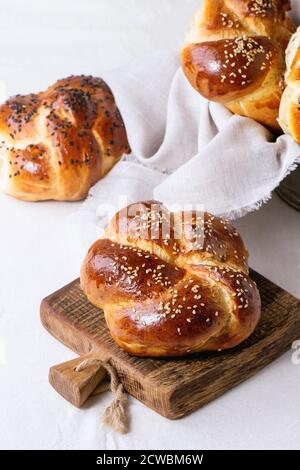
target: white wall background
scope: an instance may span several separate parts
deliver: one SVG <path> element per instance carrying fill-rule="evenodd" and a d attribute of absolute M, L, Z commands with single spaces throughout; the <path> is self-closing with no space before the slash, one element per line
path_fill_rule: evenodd
<path fill-rule="evenodd" d="M 0 61 L 0 79 L 7 81 L 8 94 L 42 89 L 57 79 L 72 73 L 99 73 L 103 69 L 119 67 L 130 60 L 136 60 L 161 48 L 180 48 L 187 23 L 194 10 L 199 6 L 199 0 L 0 0 L 0 16 L 1 20 L 0 35 L 1 52 Z"/>

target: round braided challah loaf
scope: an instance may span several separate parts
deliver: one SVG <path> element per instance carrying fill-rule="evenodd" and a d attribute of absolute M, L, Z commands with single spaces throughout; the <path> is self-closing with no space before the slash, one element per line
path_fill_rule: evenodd
<path fill-rule="evenodd" d="M 286 13 L 290 8 L 290 1 L 284 0 L 204 0 L 202 9 L 194 17 L 190 32 L 187 34 L 186 43 L 182 53 L 182 64 L 184 72 L 193 87 L 209 100 L 221 102 L 234 113 L 252 118 L 273 130 L 278 131 L 280 127 L 277 121 L 281 96 L 283 91 L 285 66 L 284 53 L 290 37 L 294 30 L 294 26 Z"/>
<path fill-rule="evenodd" d="M 261 312 L 260 296 L 256 285 L 248 276 L 247 252 L 237 231 L 225 220 L 206 213 L 190 212 L 171 213 L 159 202 L 147 201 L 131 205 L 119 212 L 110 223 L 103 238 L 97 241 L 90 249 L 82 266 L 81 275 L 81 286 L 90 301 L 103 310 L 110 333 L 119 346 L 130 353 L 140 356 L 179 356 L 201 351 L 215 351 L 234 347 L 247 338 L 253 331 L 259 320 Z"/>
<path fill-rule="evenodd" d="M 0 108 L 0 187 L 8 194 L 23 200 L 32 201 L 53 199 L 69 201 L 80 200 L 86 196 L 91 186 L 107 173 L 123 154 L 129 152 L 129 146 L 123 121 L 111 91 L 102 79 L 89 76 L 71 76 L 56 83 L 44 92 L 24 96 L 18 95 L 9 99 Z"/>

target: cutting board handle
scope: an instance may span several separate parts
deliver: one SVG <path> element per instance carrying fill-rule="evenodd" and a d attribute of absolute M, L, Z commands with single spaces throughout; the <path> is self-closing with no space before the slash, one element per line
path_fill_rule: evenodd
<path fill-rule="evenodd" d="M 49 373 L 49 381 L 53 388 L 62 396 L 71 403 L 77 407 L 81 407 L 91 395 L 97 387 L 106 377 L 106 369 L 98 362 L 100 358 L 93 354 L 89 354 L 51 367 Z M 86 360 L 91 360 L 95 359 L 95 363 L 88 366 L 79 371 L 75 369 Z"/>

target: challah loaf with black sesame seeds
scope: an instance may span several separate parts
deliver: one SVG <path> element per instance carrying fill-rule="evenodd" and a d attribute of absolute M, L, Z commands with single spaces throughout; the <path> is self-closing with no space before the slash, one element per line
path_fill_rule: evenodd
<path fill-rule="evenodd" d="M 251 118 L 276 132 L 280 130 L 278 119 L 280 101 L 284 87 L 284 81 L 285 63 L 284 54 L 291 35 L 295 28 L 287 14 L 290 7 L 290 0 L 213 0 L 204 0 L 202 9 L 195 15 L 182 52 L 182 64 L 183 70 L 190 83 L 201 95 L 210 100 L 222 103 L 234 113 Z"/>
<path fill-rule="evenodd" d="M 180 356 L 202 351 L 215 351 L 231 348 L 241 343 L 253 332 L 261 316 L 261 304 L 258 289 L 248 274 L 248 254 L 239 233 L 224 219 L 215 217 L 207 213 L 189 212 L 171 213 L 160 202 L 147 201 L 131 205 L 117 213 L 109 225 L 104 236 L 91 247 L 83 263 L 81 271 L 81 286 L 90 301 L 96 306 L 103 309 L 106 321 L 111 334 L 118 345 L 126 351 L 136 356 Z"/>
<path fill-rule="evenodd" d="M 53 200 L 73 201 L 83 199 L 93 185 L 107 173 L 123 154 L 130 151 L 124 124 L 110 89 L 102 79 L 89 76 L 72 76 L 65 79 L 60 80 L 44 92 L 24 96 L 18 95 L 9 99 L 0 108 L 0 188 L 8 194 L 27 201 Z"/>

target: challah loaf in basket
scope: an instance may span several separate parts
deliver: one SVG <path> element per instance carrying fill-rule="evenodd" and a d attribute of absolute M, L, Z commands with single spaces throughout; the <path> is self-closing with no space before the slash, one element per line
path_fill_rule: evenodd
<path fill-rule="evenodd" d="M 195 15 L 182 52 L 182 63 L 183 71 L 193 87 L 207 99 L 222 103 L 234 113 L 252 118 L 276 132 L 280 130 L 278 119 L 280 101 L 284 87 L 285 59 L 285 51 L 291 35 L 295 28 L 287 13 L 290 8 L 290 1 L 284 0 L 204 0 L 202 8 Z"/>

